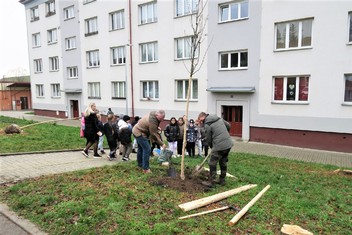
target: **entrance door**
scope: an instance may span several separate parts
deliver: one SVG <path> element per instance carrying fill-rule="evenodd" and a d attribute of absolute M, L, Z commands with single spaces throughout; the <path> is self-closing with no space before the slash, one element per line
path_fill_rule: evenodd
<path fill-rule="evenodd" d="M 21 106 L 21 110 L 24 110 L 28 109 L 28 97 L 20 97 Z"/>
<path fill-rule="evenodd" d="M 78 100 L 71 100 L 71 113 L 73 118 L 78 117 L 79 117 L 79 111 L 78 104 Z"/>
<path fill-rule="evenodd" d="M 231 136 L 235 136 L 242 137 L 242 123 L 243 111 L 243 107 L 241 106 L 222 106 L 223 112 L 222 111 L 224 120 L 228 121 L 229 122 L 231 126 L 230 133 Z"/>

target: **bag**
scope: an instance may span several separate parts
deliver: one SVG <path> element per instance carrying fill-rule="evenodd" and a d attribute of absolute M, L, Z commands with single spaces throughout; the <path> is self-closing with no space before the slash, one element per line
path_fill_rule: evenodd
<path fill-rule="evenodd" d="M 85 123 L 85 119 L 83 114 L 82 112 L 81 124 L 80 133 L 80 137 L 83 138 L 84 136 Z"/>

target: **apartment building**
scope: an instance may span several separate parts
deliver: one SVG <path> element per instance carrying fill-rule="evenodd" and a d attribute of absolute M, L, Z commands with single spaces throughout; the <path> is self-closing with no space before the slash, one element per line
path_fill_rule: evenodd
<path fill-rule="evenodd" d="M 344 1 L 329 2 L 323 1 L 272 1 L 246 0 L 228 1 L 212 0 L 206 1 L 188 0 L 131 1 L 71 0 L 64 1 L 20 0 L 26 9 L 32 84 L 33 107 L 36 113 L 50 116 L 75 117 L 91 102 L 95 102 L 103 114 L 110 106 L 114 112 L 141 116 L 152 109 L 165 109 L 168 118 L 181 116 L 185 113 L 190 61 L 190 42 L 193 34 L 192 25 L 197 9 L 203 9 L 205 26 L 198 58 L 202 65 L 193 77 L 190 99 L 189 118 L 196 118 L 199 112 L 215 113 L 231 122 L 231 135 L 247 140 L 312 148 L 352 152 L 352 128 L 350 124 L 352 115 L 352 2 Z"/>

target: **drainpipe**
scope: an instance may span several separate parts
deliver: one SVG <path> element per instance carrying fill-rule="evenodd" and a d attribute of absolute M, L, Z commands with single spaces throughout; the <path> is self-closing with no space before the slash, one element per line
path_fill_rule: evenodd
<path fill-rule="evenodd" d="M 133 64 L 132 57 L 133 59 L 132 50 L 132 32 L 131 7 L 131 0 L 129 0 L 129 44 L 130 44 L 129 48 L 130 52 L 130 71 L 131 89 L 131 109 L 132 117 L 134 117 L 134 95 L 133 78 Z"/>

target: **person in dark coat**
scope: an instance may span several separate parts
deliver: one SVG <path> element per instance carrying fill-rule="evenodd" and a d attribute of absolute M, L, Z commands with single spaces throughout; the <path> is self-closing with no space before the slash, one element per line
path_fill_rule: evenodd
<path fill-rule="evenodd" d="M 184 117 L 179 117 L 178 122 L 178 124 L 180 132 L 177 142 L 177 148 L 178 156 L 181 156 L 182 154 L 183 144 L 184 132 L 185 122 Z"/>
<path fill-rule="evenodd" d="M 122 160 L 125 161 L 129 161 L 130 159 L 129 157 L 132 151 L 132 141 L 131 137 L 132 133 L 132 125 L 128 122 L 130 122 L 130 118 L 128 115 L 124 115 L 122 119 L 120 119 L 118 123 L 119 129 L 119 137 L 121 142 L 120 149 L 121 147 L 120 151 L 122 154 L 123 155 Z"/>
<path fill-rule="evenodd" d="M 170 122 L 166 127 L 164 131 L 164 134 L 168 142 L 168 144 L 169 150 L 173 152 L 173 157 L 176 157 L 177 153 L 177 146 L 178 142 L 177 141 L 179 137 L 180 133 L 180 129 L 177 122 L 175 117 L 170 118 Z"/>
<path fill-rule="evenodd" d="M 187 129 L 186 134 L 187 146 L 186 144 L 187 151 L 190 157 L 194 157 L 195 155 L 195 146 L 197 139 L 198 132 L 196 128 L 195 123 L 193 119 L 190 119 L 188 128 Z"/>
<path fill-rule="evenodd" d="M 84 135 L 87 141 L 87 142 L 86 146 L 82 152 L 82 153 L 85 157 L 89 157 L 88 152 L 89 149 L 93 144 L 94 158 L 101 158 L 101 157 L 98 153 L 98 142 L 99 138 L 102 134 L 98 127 L 98 120 L 96 112 L 97 111 L 95 103 L 90 103 L 86 109 L 84 115 L 85 120 L 85 124 Z"/>
<path fill-rule="evenodd" d="M 199 121 L 204 123 L 206 138 L 208 145 L 211 149 L 211 154 L 209 162 L 209 166 L 210 170 L 208 180 L 201 183 L 206 186 L 211 187 L 216 183 L 223 185 L 225 184 L 225 180 L 227 169 L 228 155 L 233 145 L 233 142 L 229 134 L 230 126 L 228 122 L 221 118 L 216 115 L 211 115 L 201 112 L 198 117 Z M 217 172 L 217 164 L 219 163 L 221 172 L 220 177 L 218 181 L 215 180 Z"/>
<path fill-rule="evenodd" d="M 108 120 L 104 125 L 104 132 L 109 146 L 110 152 L 108 158 L 110 161 L 114 159 L 116 159 L 116 154 L 117 142 L 116 137 L 117 139 L 115 132 L 116 132 L 116 128 L 114 126 L 114 114 L 108 114 L 107 116 L 107 120 Z"/>

